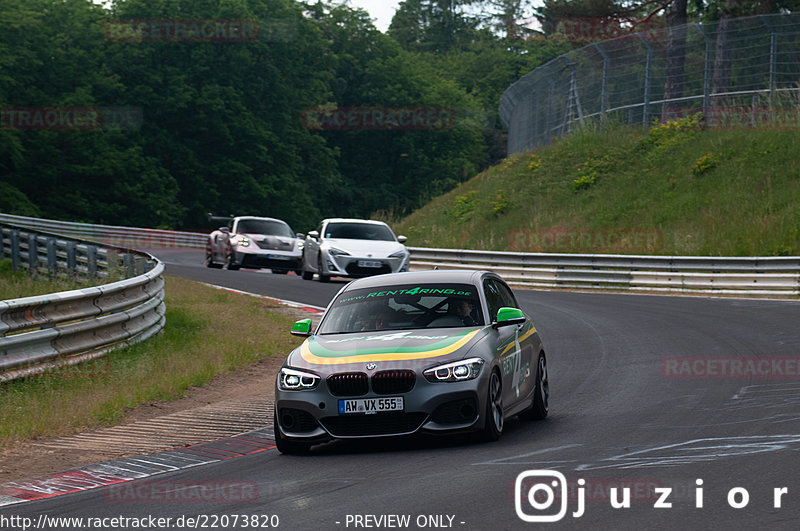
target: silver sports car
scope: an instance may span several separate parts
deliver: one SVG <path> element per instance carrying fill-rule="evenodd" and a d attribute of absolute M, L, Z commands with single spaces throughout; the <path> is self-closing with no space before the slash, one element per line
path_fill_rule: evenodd
<path fill-rule="evenodd" d="M 287 223 L 279 219 L 264 217 L 241 216 L 229 218 L 214 217 L 211 219 L 230 219 L 229 224 L 211 233 L 207 239 L 205 264 L 211 268 L 220 268 L 224 266 L 231 270 L 237 270 L 242 267 L 249 268 L 270 268 L 273 273 L 284 274 L 290 271 L 295 271 L 300 275 L 300 261 L 302 253 L 302 241 L 292 231 Z"/>
<path fill-rule="evenodd" d="M 510 288 L 498 275 L 483 271 L 427 271 L 385 275 L 356 280 L 343 287 L 333 299 L 316 330 L 312 334 L 310 318 L 296 322 L 291 333 L 308 338 L 288 356 L 276 379 L 275 436 L 278 449 L 284 453 L 306 453 L 313 444 L 337 439 L 395 436 L 424 432 L 438 434 L 477 430 L 487 441 L 500 438 L 506 418 L 515 415 L 536 420 L 548 414 L 549 385 L 545 353 L 536 328 L 520 308 Z"/>
<path fill-rule="evenodd" d="M 334 218 L 323 220 L 316 230 L 308 232 L 305 240 L 302 264 L 302 275 L 305 280 L 311 280 L 316 272 L 320 281 L 325 282 L 333 276 L 357 278 L 381 274 L 408 271 L 410 254 L 403 243 L 407 240 L 404 236 L 395 236 L 387 224 L 379 221 Z"/>

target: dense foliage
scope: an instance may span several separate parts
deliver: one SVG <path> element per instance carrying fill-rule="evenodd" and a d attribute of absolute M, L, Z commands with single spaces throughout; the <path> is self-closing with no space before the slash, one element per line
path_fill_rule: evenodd
<path fill-rule="evenodd" d="M 495 118 L 501 92 L 520 75 L 564 50 L 544 43 L 508 46 L 501 38 L 467 24 L 443 29 L 460 36 L 449 44 L 427 37 L 438 44 L 427 51 L 408 46 L 375 29 L 366 12 L 324 3 L 306 4 L 291 0 L 118 0 L 105 7 L 86 0 L 3 0 L 0 7 L 0 103 L 4 113 L 0 137 L 0 212 L 97 223 L 192 229 L 207 227 L 206 213 L 268 215 L 284 218 L 299 230 L 310 229 L 322 216 L 367 216 L 378 210 L 405 213 L 465 180 L 503 156 L 504 139 Z M 445 107 L 455 112 L 454 126 L 442 129 L 314 130 L 301 120 L 302 112 L 322 106 L 358 108 Z M 259 20 L 259 38 L 234 42 L 122 38 L 109 30 L 109 25 L 128 20 L 198 20 Z M 51 108 L 84 110 L 109 106 L 140 112 L 134 126 L 89 128 L 18 127 L 7 111 Z"/>
<path fill-rule="evenodd" d="M 311 229 L 322 216 L 405 215 L 505 157 L 505 135 L 496 117 L 501 93 L 526 72 L 585 42 L 529 30 L 516 22 L 534 13 L 529 0 L 403 0 L 387 33 L 378 32 L 366 13 L 342 2 L 283 0 L 118 0 L 96 3 L 90 0 L 4 0 L 0 5 L 0 212 L 97 223 L 200 230 L 209 227 L 206 214 L 270 215 L 285 219 L 298 230 Z M 311 109 L 330 117 L 338 108 L 370 113 L 376 109 L 446 109 L 455 119 L 446 127 L 312 127 L 302 117 Z M 118 31 L 132 21 L 258 21 L 257 36 L 247 39 L 172 39 Z M 104 122 L 102 127 L 18 127 L 18 110 L 78 110 L 121 108 L 135 115 L 120 127 Z M 586 16 L 585 0 L 547 0 L 538 16 Z M 629 1 L 603 0 L 591 4 L 620 16 L 620 5 L 638 17 L 648 12 L 649 0 L 633 10 Z M 693 2 L 691 18 L 716 16 L 715 3 Z M 660 17 L 670 2 L 658 3 Z M 781 6 L 798 0 L 776 0 Z"/>

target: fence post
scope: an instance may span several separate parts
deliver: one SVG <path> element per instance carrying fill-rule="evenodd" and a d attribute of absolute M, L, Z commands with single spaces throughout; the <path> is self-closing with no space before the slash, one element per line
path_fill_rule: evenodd
<path fill-rule="evenodd" d="M 536 115 L 536 119 L 534 131 L 534 145 L 546 145 L 546 140 L 542 137 L 541 126 L 543 122 L 544 113 L 540 112 L 542 108 L 542 92 L 540 88 L 541 83 L 536 83 L 534 90 L 535 97 L 534 104 L 534 112 Z"/>
<path fill-rule="evenodd" d="M 531 96 L 528 116 L 531 122 L 530 125 L 530 137 L 529 148 L 533 148 L 537 143 L 538 117 L 536 111 L 538 107 L 538 102 L 539 96 L 538 91 L 534 88 L 530 91 L 532 92 Z"/>
<path fill-rule="evenodd" d="M 603 67 L 601 87 L 600 112 L 602 118 L 606 112 L 607 104 L 607 96 L 608 72 L 610 64 L 610 58 L 601 47 L 599 43 L 594 43 L 595 49 L 600 53 L 603 58 Z"/>
<path fill-rule="evenodd" d="M 144 257 L 138 255 L 134 255 L 134 276 L 141 275 L 145 273 L 146 261 Z"/>
<path fill-rule="evenodd" d="M 19 231 L 13 228 L 10 232 L 11 258 L 12 264 L 12 271 L 17 272 L 19 268 L 20 254 Z"/>
<path fill-rule="evenodd" d="M 36 234 L 28 234 L 28 258 L 29 274 L 32 275 L 36 274 L 38 269 L 38 242 Z"/>
<path fill-rule="evenodd" d="M 87 273 L 89 278 L 95 278 L 97 274 L 97 247 L 90 244 L 87 248 Z"/>
<path fill-rule="evenodd" d="M 712 38 L 702 27 L 699 23 L 692 23 L 691 25 L 702 35 L 705 41 L 704 62 L 703 101 L 703 114 L 706 121 L 708 120 L 708 113 L 710 106 L 710 89 L 711 69 L 712 47 Z"/>
<path fill-rule="evenodd" d="M 122 256 L 123 262 L 123 266 L 125 273 L 125 278 L 130 278 L 135 276 L 135 269 L 133 257 L 132 253 L 127 253 Z"/>
<path fill-rule="evenodd" d="M 562 133 L 568 133 L 572 131 L 571 125 L 574 121 L 573 116 L 576 110 L 579 122 L 583 121 L 583 114 L 577 87 L 577 75 L 575 67 L 575 63 L 568 60 L 565 55 L 560 55 L 559 57 L 570 71 L 570 79 L 564 114 L 564 120 L 561 126 Z"/>
<path fill-rule="evenodd" d="M 77 259 L 76 254 L 76 243 L 73 241 L 68 241 L 66 244 L 66 266 L 70 276 L 76 276 Z"/>
<path fill-rule="evenodd" d="M 548 107 L 546 135 L 547 141 L 549 143 L 552 136 L 552 120 L 553 100 L 554 96 L 555 84 L 552 80 L 549 80 Z"/>
<path fill-rule="evenodd" d="M 57 271 L 57 243 L 55 238 L 49 237 L 47 239 L 47 265 L 48 271 L 51 276 L 55 275 Z"/>
<path fill-rule="evenodd" d="M 650 87 L 651 70 L 652 66 L 653 49 L 651 44 L 643 38 L 642 34 L 637 32 L 636 35 L 646 48 L 647 52 L 646 57 L 646 65 L 644 85 L 644 91 L 643 112 L 642 125 L 647 126 L 649 122 Z"/>
<path fill-rule="evenodd" d="M 777 46 L 777 34 L 768 17 L 760 14 L 759 19 L 770 31 L 770 50 L 769 73 L 769 99 L 770 109 L 772 108 L 776 82 Z"/>
<path fill-rule="evenodd" d="M 4 259 L 5 254 L 4 243 L 4 236 L 5 228 L 1 226 L 0 227 L 0 260 Z"/>

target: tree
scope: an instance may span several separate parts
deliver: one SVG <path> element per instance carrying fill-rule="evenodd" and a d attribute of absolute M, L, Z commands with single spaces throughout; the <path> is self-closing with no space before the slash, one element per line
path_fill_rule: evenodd
<path fill-rule="evenodd" d="M 183 222 L 190 227 L 203 227 L 206 211 L 281 217 L 296 227 L 310 228 L 320 219 L 319 195 L 337 187 L 336 154 L 300 123 L 302 109 L 324 103 L 329 99 L 330 63 L 329 43 L 324 40 L 316 21 L 303 16 L 303 6 L 289 0 L 210 1 L 186 3 L 175 0 L 164 0 L 157 4 L 142 0 L 127 0 L 117 4 L 116 18 L 244 19 L 261 21 L 262 29 L 279 24 L 286 32 L 261 34 L 258 39 L 244 42 L 167 42 L 117 43 L 111 50 L 115 67 L 129 90 L 129 103 L 145 108 L 142 142 L 145 153 L 156 158 L 178 183 L 178 202 L 188 210 Z"/>
<path fill-rule="evenodd" d="M 571 40 L 590 42 L 613 38 L 625 33 L 636 33 L 646 29 L 659 19 L 660 14 L 672 4 L 674 0 L 645 0 L 641 1 L 623 0 L 544 0 L 543 6 L 536 11 L 546 35 L 561 36 Z"/>
<path fill-rule="evenodd" d="M 137 133 L 131 131 L 70 128 L 63 130 L 23 126 L 21 130 L 0 130 L 0 154 L 6 193 L 12 202 L 11 208 L 21 213 L 35 213 L 48 217 L 108 223 L 131 219 L 147 222 L 149 226 L 172 225 L 180 218 L 182 210 L 175 199 L 176 191 L 175 182 L 161 170 L 157 161 L 144 155 L 137 145 Z M 107 12 L 100 6 L 78 0 L 12 0 L 0 4 L 0 16 L 4 29 L 0 36 L 0 47 L 4 63 L 0 86 L 3 105 L 38 110 L 49 107 L 65 110 L 79 108 L 98 114 L 101 107 L 121 105 L 123 86 L 106 61 L 103 25 Z"/>
<path fill-rule="evenodd" d="M 687 17 L 687 0 L 674 0 L 668 9 L 666 15 L 666 23 L 669 29 L 669 34 L 666 54 L 664 100 L 682 98 L 685 79 L 685 64 L 687 31 L 686 27 Z M 676 118 L 680 108 L 680 104 L 670 103 L 665 103 L 662 108 L 662 122 Z"/>
<path fill-rule="evenodd" d="M 325 18 L 320 20 L 322 31 L 332 44 L 333 88 L 331 106 L 337 108 L 367 107 L 379 110 L 396 108 L 451 109 L 460 113 L 453 128 L 435 129 L 411 129 L 333 130 L 320 132 L 327 144 L 334 147 L 339 154 L 339 167 L 345 185 L 332 196 L 327 211 L 339 216 L 348 213 L 364 216 L 379 210 L 392 210 L 398 214 L 407 212 L 474 175 L 486 154 L 480 129 L 464 119 L 463 110 L 472 106 L 472 100 L 458 84 L 442 76 L 428 56 L 406 51 L 394 40 L 375 29 L 365 12 L 340 6 L 331 9 Z"/>
<path fill-rule="evenodd" d="M 96 223 L 172 228 L 204 228 L 206 212 L 263 215 L 284 218 L 299 230 L 311 229 L 323 215 L 364 216 L 381 209 L 404 213 L 463 181 L 505 154 L 496 112 L 501 92 L 522 74 L 568 49 L 562 43 L 509 41 L 480 26 L 471 0 L 407 0 L 392 25 L 403 44 L 376 30 L 366 12 L 322 1 L 264 0 L 116 0 L 108 7 L 83 0 L 5 0 L 0 6 L 0 102 L 2 106 L 85 108 L 123 107 L 139 113 L 136 122 L 125 128 L 14 130 L 0 127 L 0 209 L 23 214 Z M 322 106 L 388 108 L 409 107 L 447 111 L 456 120 L 438 128 L 317 131 L 300 121 L 305 111 Z M 256 20 L 268 31 L 243 42 L 218 42 L 149 38 L 124 40 L 107 28 L 125 19 L 150 20 L 201 19 Z M 517 4 L 509 2 L 507 21 Z"/>
<path fill-rule="evenodd" d="M 489 19 L 494 22 L 493 26 L 504 32 L 507 39 L 514 39 L 519 38 L 519 30 L 517 27 L 517 21 L 527 16 L 527 11 L 531 6 L 530 0 L 488 0 L 485 2 Z"/>
<path fill-rule="evenodd" d="M 473 39 L 479 20 L 466 14 L 466 8 L 478 0 L 404 0 L 398 7 L 389 29 L 389 35 L 402 45 L 406 50 L 440 52 L 459 47 Z"/>
<path fill-rule="evenodd" d="M 711 87 L 711 94 L 727 92 L 729 89 L 731 81 L 731 51 L 730 40 L 732 36 L 734 22 L 730 19 L 738 16 L 738 9 L 740 0 L 725 0 L 725 6 L 719 8 L 720 17 L 717 30 Z M 724 106 L 725 98 L 714 98 L 711 105 L 718 106 Z"/>

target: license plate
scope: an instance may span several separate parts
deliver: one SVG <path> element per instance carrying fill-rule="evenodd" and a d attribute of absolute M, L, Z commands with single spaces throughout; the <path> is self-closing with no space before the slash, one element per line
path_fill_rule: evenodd
<path fill-rule="evenodd" d="M 371 414 L 394 411 L 403 411 L 404 407 L 403 397 L 386 397 L 382 398 L 352 399 L 339 399 L 338 404 L 339 414 Z"/>
<path fill-rule="evenodd" d="M 379 268 L 383 266 L 383 263 L 379 261 L 359 260 L 358 262 L 358 266 L 360 267 L 375 268 Z"/>
<path fill-rule="evenodd" d="M 269 254 L 265 256 L 267 259 L 278 260 L 289 260 L 289 257 L 284 255 L 271 255 Z"/>

